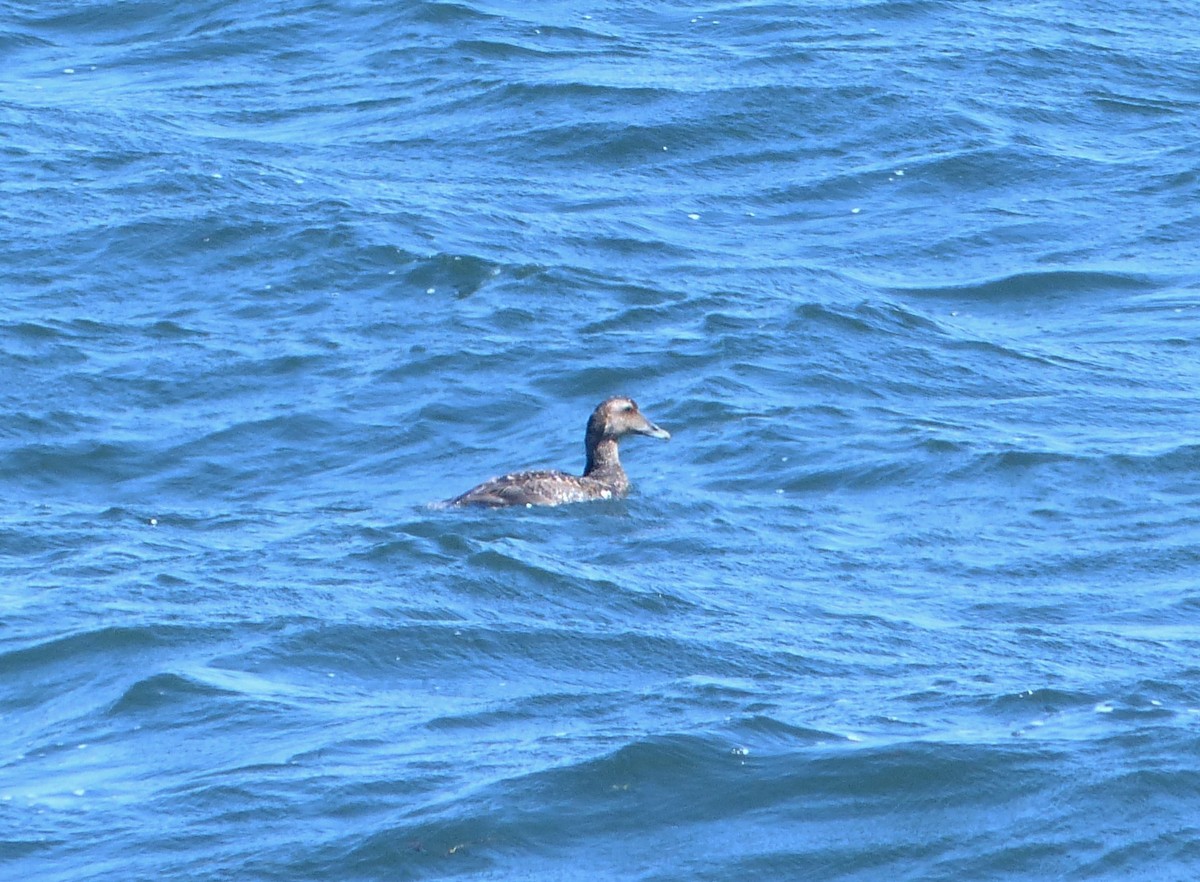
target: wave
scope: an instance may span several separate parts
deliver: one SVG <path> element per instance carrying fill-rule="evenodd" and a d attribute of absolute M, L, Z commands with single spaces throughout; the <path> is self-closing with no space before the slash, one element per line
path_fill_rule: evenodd
<path fill-rule="evenodd" d="M 1161 281 L 1142 273 L 1100 270 L 1072 269 L 1057 269 L 1032 272 L 1023 272 L 977 281 L 930 287 L 906 286 L 889 288 L 897 296 L 955 300 L 973 304 L 1018 305 L 1033 301 L 1042 306 L 1066 305 L 1076 299 L 1094 297 L 1105 293 L 1151 292 L 1161 287 Z"/>

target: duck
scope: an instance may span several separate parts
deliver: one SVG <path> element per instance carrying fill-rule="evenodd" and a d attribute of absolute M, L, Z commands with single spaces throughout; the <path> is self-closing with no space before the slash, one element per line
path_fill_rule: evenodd
<path fill-rule="evenodd" d="M 631 484 L 619 460 L 618 447 L 620 439 L 628 435 L 641 435 L 663 440 L 669 440 L 671 434 L 644 417 L 633 398 L 616 396 L 602 401 L 594 410 L 588 420 L 585 437 L 586 464 L 582 476 L 555 470 L 514 472 L 493 478 L 445 502 L 446 506 L 460 507 L 473 506 L 495 508 L 515 506 L 554 506 L 571 503 L 622 498 L 628 495 Z"/>

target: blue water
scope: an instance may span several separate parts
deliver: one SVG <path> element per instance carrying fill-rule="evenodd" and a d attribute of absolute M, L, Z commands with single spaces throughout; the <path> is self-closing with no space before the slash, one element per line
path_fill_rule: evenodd
<path fill-rule="evenodd" d="M 31 880 L 737 880 L 1197 879 L 1200 871 L 1200 33 L 1192 4 L 871 2 L 742 3 L 200 2 L 54 0 L 0 8 L 0 382 L 0 863 L 4 878 Z M 626 501 L 516 511 L 448 511 L 429 506 L 505 470 L 582 467 L 583 423 L 598 400 L 629 393 L 673 440 L 630 439 L 621 450 L 635 490 Z"/>

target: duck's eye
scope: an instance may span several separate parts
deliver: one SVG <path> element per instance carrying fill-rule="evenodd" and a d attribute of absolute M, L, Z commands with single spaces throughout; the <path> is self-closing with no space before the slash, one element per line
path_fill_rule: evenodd
<path fill-rule="evenodd" d="M 622 411 L 627 412 L 632 412 L 636 410 L 636 406 L 632 403 L 628 403 L 622 407 Z"/>

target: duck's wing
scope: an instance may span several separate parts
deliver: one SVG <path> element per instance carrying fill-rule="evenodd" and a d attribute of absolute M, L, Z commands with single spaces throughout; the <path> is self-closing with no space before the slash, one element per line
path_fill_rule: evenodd
<path fill-rule="evenodd" d="M 598 486 L 597 482 L 558 471 L 535 471 L 507 474 L 487 481 L 448 502 L 453 506 L 475 505 L 489 507 L 499 507 L 519 505 L 553 505 L 599 498 L 611 497 L 612 493 Z"/>

